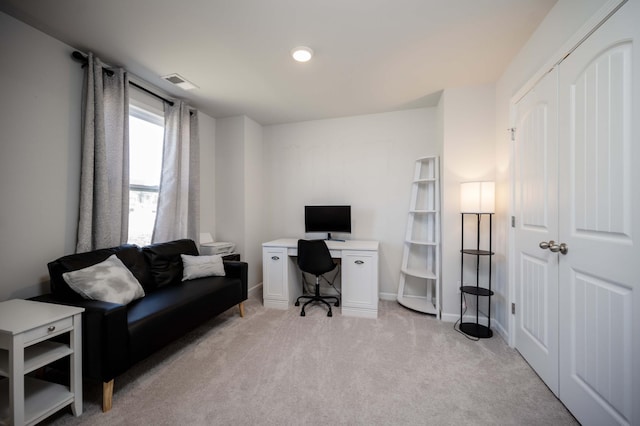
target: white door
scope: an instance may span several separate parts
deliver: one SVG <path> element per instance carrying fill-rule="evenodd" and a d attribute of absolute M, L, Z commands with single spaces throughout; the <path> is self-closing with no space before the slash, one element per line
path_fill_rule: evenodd
<path fill-rule="evenodd" d="M 640 424 L 640 4 L 634 0 L 628 2 L 568 57 L 559 66 L 559 117 L 566 117 L 559 121 L 559 242 L 568 245 L 567 255 L 559 254 L 560 328 L 560 398 L 582 424 Z"/>
<path fill-rule="evenodd" d="M 515 286 L 516 316 L 515 345 L 517 349 L 557 396 L 558 389 L 558 256 L 550 251 L 539 249 L 539 243 L 554 240 L 558 236 L 557 175 L 557 68 L 553 69 L 517 104 L 516 135 L 514 148 L 515 190 Z"/>

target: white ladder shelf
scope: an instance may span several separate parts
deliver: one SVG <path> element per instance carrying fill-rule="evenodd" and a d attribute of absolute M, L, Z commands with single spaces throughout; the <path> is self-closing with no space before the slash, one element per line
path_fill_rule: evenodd
<path fill-rule="evenodd" d="M 411 198 L 406 231 L 397 300 L 402 305 L 410 309 L 440 317 L 440 198 L 439 165 L 438 157 L 433 156 L 416 159 L 415 168 L 411 191 Z"/>

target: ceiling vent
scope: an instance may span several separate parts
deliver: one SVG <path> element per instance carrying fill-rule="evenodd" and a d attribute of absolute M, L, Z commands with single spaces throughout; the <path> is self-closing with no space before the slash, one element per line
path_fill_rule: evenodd
<path fill-rule="evenodd" d="M 171 74 L 169 75 L 162 76 L 163 79 L 177 86 L 184 90 L 191 90 L 199 87 L 190 82 L 183 77 L 178 74 Z"/>

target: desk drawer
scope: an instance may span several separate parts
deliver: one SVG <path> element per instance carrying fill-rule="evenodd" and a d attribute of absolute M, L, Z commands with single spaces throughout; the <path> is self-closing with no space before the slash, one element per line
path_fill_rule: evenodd
<path fill-rule="evenodd" d="M 36 341 L 50 336 L 59 334 L 63 331 L 67 331 L 72 328 L 73 322 L 72 317 L 68 317 L 45 325 L 28 331 L 24 333 L 24 342 L 25 346 L 29 345 L 31 341 Z"/>

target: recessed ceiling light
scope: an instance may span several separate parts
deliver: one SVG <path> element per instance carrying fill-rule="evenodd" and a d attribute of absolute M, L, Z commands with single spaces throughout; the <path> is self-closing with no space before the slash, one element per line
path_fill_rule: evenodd
<path fill-rule="evenodd" d="M 294 60 L 298 61 L 299 62 L 305 62 L 309 61 L 312 57 L 313 55 L 313 51 L 311 48 L 304 46 L 300 46 L 293 49 L 292 48 L 291 54 Z"/>

